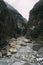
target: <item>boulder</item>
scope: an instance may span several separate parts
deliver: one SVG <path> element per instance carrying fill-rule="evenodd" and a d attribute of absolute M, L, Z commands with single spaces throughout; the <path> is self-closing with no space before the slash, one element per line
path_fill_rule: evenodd
<path fill-rule="evenodd" d="M 17 49 L 15 48 L 11 48 L 8 50 L 12 53 L 16 53 L 17 51 Z"/>
<path fill-rule="evenodd" d="M 33 50 L 38 51 L 43 45 L 38 43 L 35 43 L 33 46 Z"/>
<path fill-rule="evenodd" d="M 9 43 L 11 47 L 15 48 L 16 44 L 16 39 L 12 38 Z"/>
<path fill-rule="evenodd" d="M 26 46 L 27 44 L 23 42 L 22 41 L 20 45 L 22 46 Z"/>
<path fill-rule="evenodd" d="M 20 53 L 18 53 L 14 56 L 17 58 L 20 58 Z"/>
<path fill-rule="evenodd" d="M 38 50 L 39 56 L 39 57 L 43 58 L 43 47 L 42 47 Z"/>
<path fill-rule="evenodd" d="M 11 52 L 7 52 L 7 56 L 11 56 Z"/>
<path fill-rule="evenodd" d="M 37 51 L 39 52 L 43 52 L 43 47 L 42 47 Z"/>
<path fill-rule="evenodd" d="M 22 37 L 23 42 L 27 43 L 31 40 L 29 39 L 27 39 L 24 37 Z"/>

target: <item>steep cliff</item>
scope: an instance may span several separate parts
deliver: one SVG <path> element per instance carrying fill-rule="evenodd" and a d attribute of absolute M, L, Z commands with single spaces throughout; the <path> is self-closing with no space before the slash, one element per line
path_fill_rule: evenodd
<path fill-rule="evenodd" d="M 20 36 L 22 32 L 23 34 L 23 30 L 25 29 L 25 26 L 26 24 L 24 19 L 20 13 L 10 5 L 2 0 L 0 0 L 0 41 L 2 39 L 6 39 L 12 37 L 17 37 L 19 35 Z"/>
<path fill-rule="evenodd" d="M 29 20 L 27 26 L 27 36 L 31 36 L 32 38 L 36 39 L 36 38 L 40 40 L 43 40 L 43 0 L 39 0 L 34 6 L 30 12 Z"/>

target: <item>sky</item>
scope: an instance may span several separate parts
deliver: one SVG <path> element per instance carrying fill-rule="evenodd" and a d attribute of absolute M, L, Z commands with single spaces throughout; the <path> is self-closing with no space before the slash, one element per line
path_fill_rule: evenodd
<path fill-rule="evenodd" d="M 17 9 L 20 14 L 25 18 L 28 20 L 29 16 L 29 13 L 30 11 L 33 7 L 36 2 L 40 0 L 3 0 L 7 2 L 11 5 L 16 9 Z"/>

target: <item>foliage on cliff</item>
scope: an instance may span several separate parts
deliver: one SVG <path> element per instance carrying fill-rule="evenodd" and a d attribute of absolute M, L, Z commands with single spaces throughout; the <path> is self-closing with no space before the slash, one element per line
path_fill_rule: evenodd
<path fill-rule="evenodd" d="M 27 26 L 27 34 L 29 37 L 29 34 L 32 38 L 36 39 L 43 40 L 43 0 L 41 0 L 37 2 L 34 6 L 30 12 L 29 20 Z"/>
<path fill-rule="evenodd" d="M 18 33 L 20 35 L 22 30 L 26 29 L 25 28 L 25 24 L 26 25 L 25 21 L 21 14 L 15 9 L 7 3 L 2 0 L 0 0 L 0 40 L 3 39 L 5 39 L 11 37 L 16 37 Z M 23 27 L 24 27 L 24 28 L 23 29 Z"/>

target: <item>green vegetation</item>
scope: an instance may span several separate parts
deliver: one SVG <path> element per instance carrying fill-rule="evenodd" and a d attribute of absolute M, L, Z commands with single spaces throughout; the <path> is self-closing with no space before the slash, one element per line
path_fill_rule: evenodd
<path fill-rule="evenodd" d="M 30 12 L 29 20 L 27 26 L 27 34 L 25 35 L 30 36 L 31 36 L 33 40 L 34 39 L 35 39 L 43 41 L 43 0 L 40 0 L 39 2 L 35 4 L 35 5 Z M 34 28 L 32 30 L 31 28 L 34 26 Z"/>
<path fill-rule="evenodd" d="M 3 39 L 11 38 L 11 37 L 16 37 L 21 35 L 21 31 L 24 31 L 24 29 L 26 25 L 26 20 L 22 17 L 22 15 L 15 9 L 12 6 L 2 0 L 0 0 L 0 41 L 2 39 L 3 40 Z M 22 27 L 24 27 L 23 29 Z M 22 25 L 20 26 L 20 25 Z M 21 28 L 22 28 L 22 29 Z M 22 33 L 23 33 L 23 32 Z"/>

